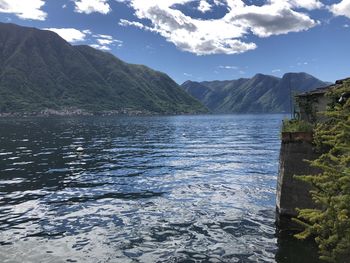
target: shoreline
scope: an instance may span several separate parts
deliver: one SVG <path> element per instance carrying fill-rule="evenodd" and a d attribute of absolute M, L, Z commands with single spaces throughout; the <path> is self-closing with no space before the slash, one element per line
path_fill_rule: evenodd
<path fill-rule="evenodd" d="M 35 111 L 13 112 L 9 112 L 5 113 L 0 111 L 0 118 L 6 118 L 17 117 L 21 118 L 32 117 L 77 117 L 100 116 L 156 116 L 163 115 L 165 114 L 147 111 L 135 110 L 126 109 L 122 110 L 98 111 L 90 111 L 79 109 L 73 109 L 75 110 L 70 109 L 56 110 L 46 109 L 48 110 Z M 184 114 L 183 112 L 179 114 Z"/>
<path fill-rule="evenodd" d="M 77 117 L 100 116 L 104 117 L 109 116 L 128 116 L 132 117 L 139 116 L 176 116 L 199 115 L 252 115 L 281 114 L 291 114 L 284 112 L 237 112 L 227 113 L 205 112 L 163 112 L 165 113 L 147 111 L 143 110 L 138 110 L 126 109 L 120 110 L 98 111 L 90 111 L 79 109 L 67 109 L 59 110 L 45 109 L 47 110 L 35 111 L 11 112 L 0 112 L 0 118 L 9 118 L 16 117 L 20 118 L 35 117 Z"/>

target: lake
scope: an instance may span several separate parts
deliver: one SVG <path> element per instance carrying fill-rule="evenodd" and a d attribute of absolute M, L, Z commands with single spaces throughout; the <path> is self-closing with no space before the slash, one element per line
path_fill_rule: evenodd
<path fill-rule="evenodd" d="M 0 262 L 280 262 L 318 262 L 315 250 L 312 244 L 294 240 L 289 234 L 277 234 L 275 226 L 275 204 L 280 144 L 280 127 L 283 115 L 210 115 L 206 116 L 136 117 L 97 117 L 0 119 Z M 77 147 L 83 147 L 85 151 L 77 152 Z"/>

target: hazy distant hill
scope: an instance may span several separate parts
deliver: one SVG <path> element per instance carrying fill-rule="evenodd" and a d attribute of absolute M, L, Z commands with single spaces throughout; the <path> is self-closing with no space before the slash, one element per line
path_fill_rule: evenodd
<path fill-rule="evenodd" d="M 266 113 L 271 112 L 275 113 L 282 112 L 290 112 L 290 88 L 292 88 L 292 93 L 294 94 L 311 90 L 320 87 L 330 84 L 322 81 L 306 73 L 287 73 L 281 78 L 267 75 L 259 74 L 250 79 L 246 78 L 236 80 L 228 81 L 196 82 L 188 81 L 181 85 L 187 92 L 201 101 L 212 111 L 218 113 Z"/>
<path fill-rule="evenodd" d="M 115 57 L 111 54 L 94 49 L 88 46 L 72 46 L 59 36 L 53 32 L 18 26 L 13 24 L 0 23 L 0 112 L 38 111 L 44 109 L 55 109 L 74 108 L 92 111 L 103 111 L 128 109 L 158 113 L 190 113 L 205 112 L 206 108 L 198 101 L 189 95 L 166 74 L 152 70 L 144 66 L 128 64 Z"/>

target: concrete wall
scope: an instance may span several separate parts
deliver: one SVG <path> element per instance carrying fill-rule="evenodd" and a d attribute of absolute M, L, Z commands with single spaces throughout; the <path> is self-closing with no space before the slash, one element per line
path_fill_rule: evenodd
<path fill-rule="evenodd" d="M 283 138 L 281 147 L 279 172 L 277 188 L 277 198 L 276 202 L 277 208 L 277 222 L 280 226 L 288 228 L 288 223 L 286 223 L 291 218 L 297 216 L 296 208 L 314 208 L 315 205 L 310 196 L 309 191 L 311 190 L 309 185 L 295 178 L 294 175 L 300 175 L 315 174 L 319 173 L 319 170 L 310 166 L 305 160 L 313 160 L 318 158 L 319 154 L 315 152 L 310 135 L 300 136 L 300 134 L 296 136 L 291 132 L 289 135 L 283 134 L 282 138 Z"/>

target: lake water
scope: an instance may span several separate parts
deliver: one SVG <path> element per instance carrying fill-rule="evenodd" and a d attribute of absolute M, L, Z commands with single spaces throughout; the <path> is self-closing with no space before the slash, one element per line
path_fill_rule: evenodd
<path fill-rule="evenodd" d="M 296 241 L 288 235 L 277 235 L 275 228 L 275 194 L 280 144 L 280 126 L 283 115 L 228 115 L 220 116 L 134 117 L 37 118 L 19 119 L 0 119 L 0 262 L 280 262 L 318 262 L 314 249 L 310 244 Z M 81 154 L 75 150 L 80 146 L 85 149 Z"/>

